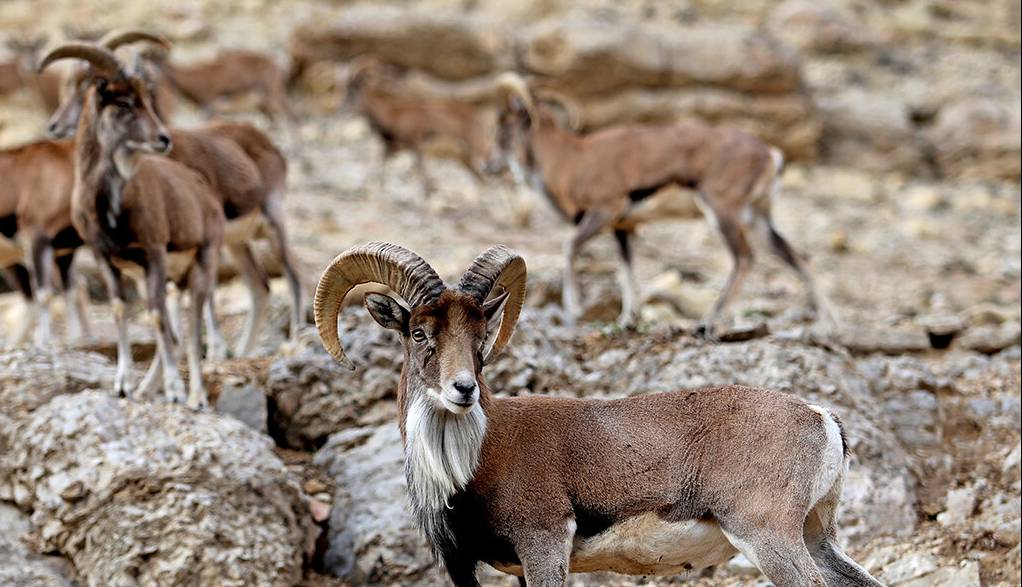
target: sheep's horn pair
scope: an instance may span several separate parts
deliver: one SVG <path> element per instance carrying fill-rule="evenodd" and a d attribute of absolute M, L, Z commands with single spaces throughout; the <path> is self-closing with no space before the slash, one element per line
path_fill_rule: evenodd
<path fill-rule="evenodd" d="M 535 120 L 536 109 L 532 93 L 526 81 L 520 76 L 513 72 L 506 72 L 497 77 L 495 83 L 497 88 L 502 91 L 506 97 L 516 97 L 522 104 L 531 120 Z"/>
<path fill-rule="evenodd" d="M 371 242 L 343 252 L 334 259 L 324 272 L 317 287 L 314 303 L 315 321 L 325 348 L 341 364 L 349 368 L 355 367 L 344 353 L 338 331 L 337 320 L 345 297 L 357 284 L 378 283 L 388 287 L 400 296 L 413 308 L 435 301 L 446 288 L 443 282 L 432 267 L 418 255 L 400 246 L 388 243 Z M 480 255 L 463 275 L 457 288 L 472 296 L 481 304 L 499 287 L 510 293 L 497 335 L 487 356 L 493 356 L 506 345 L 512 334 L 525 298 L 526 274 L 525 262 L 519 255 L 502 246 L 495 246 Z"/>
<path fill-rule="evenodd" d="M 145 31 L 132 29 L 126 30 L 115 30 L 109 32 L 96 42 L 98 45 L 114 50 L 121 46 L 138 42 L 151 42 L 165 49 L 169 50 L 171 46 L 170 42 L 165 38 L 159 35 Z"/>
<path fill-rule="evenodd" d="M 568 127 L 573 131 L 580 131 L 582 127 L 582 111 L 579 105 L 573 100 L 561 92 L 551 89 L 541 89 L 536 94 L 537 101 L 546 102 L 551 102 L 555 104 L 564 111 L 567 116 Z"/>
<path fill-rule="evenodd" d="M 122 73 L 122 65 L 112 51 L 104 47 L 87 43 L 68 43 L 55 48 L 48 53 L 39 64 L 38 70 L 42 71 L 52 63 L 64 59 L 81 59 L 88 62 L 100 72 L 110 76 L 115 76 Z"/>
<path fill-rule="evenodd" d="M 135 30 L 111 31 L 95 44 L 83 42 L 66 43 L 50 51 L 40 63 L 38 70 L 41 71 L 54 62 L 63 59 L 82 59 L 94 66 L 99 72 L 112 76 L 122 73 L 122 65 L 112 51 L 123 45 L 143 41 L 151 42 L 166 48 L 170 48 L 170 44 L 164 37 L 143 31 Z"/>

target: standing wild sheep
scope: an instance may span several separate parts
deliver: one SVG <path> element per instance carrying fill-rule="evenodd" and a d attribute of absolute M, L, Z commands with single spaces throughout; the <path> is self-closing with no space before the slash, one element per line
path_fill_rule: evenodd
<path fill-rule="evenodd" d="M 796 272 L 808 292 L 808 308 L 813 315 L 819 307 L 812 279 L 801 257 L 777 230 L 771 216 L 772 199 L 777 191 L 783 160 L 782 152 L 737 129 L 689 123 L 657 125 L 620 125 L 581 136 L 561 127 L 549 105 L 536 99 L 525 81 L 515 74 L 506 74 L 500 82 L 508 95 L 499 126 L 496 158 L 505 158 L 513 171 L 550 198 L 555 207 L 578 227 L 567 244 L 563 292 L 564 309 L 570 322 L 583 312 L 576 281 L 575 261 L 582 247 L 603 228 L 613 228 L 622 261 L 619 277 L 622 294 L 621 325 L 629 326 L 638 318 L 638 289 L 632 266 L 632 242 L 637 225 L 654 220 L 692 217 L 701 211 L 722 234 L 733 259 L 733 268 L 723 290 L 703 320 L 700 331 L 712 337 L 713 326 L 737 292 L 754 259 L 748 233 L 759 230 L 766 238 L 773 252 Z M 698 194 L 694 201 L 687 193 L 664 188 L 693 188 Z"/>
<path fill-rule="evenodd" d="M 722 563 L 740 551 L 779 587 L 880 584 L 843 553 L 837 542 L 835 516 L 849 455 L 840 421 L 827 410 L 781 392 L 728 385 L 608 401 L 545 397 L 494 397 L 482 376 L 483 365 L 509 342 L 526 294 L 526 267 L 523 258 L 499 245 L 479 256 L 454 288 L 448 288 L 426 261 L 404 248 L 388 243 L 369 243 L 339 254 L 323 273 L 315 297 L 315 319 L 325 347 L 342 365 L 352 366 L 339 341 L 338 318 L 345 295 L 364 282 L 386 285 L 405 301 L 407 308 L 388 295 L 366 294 L 365 305 L 376 322 L 400 335 L 405 357 L 397 397 L 412 510 L 456 586 L 476 586 L 475 571 L 480 561 L 523 578 L 530 587 L 564 586 L 568 573 L 607 570 L 636 575 L 673 575 Z"/>
<path fill-rule="evenodd" d="M 239 343 L 235 349 L 236 355 L 247 356 L 254 351 L 269 309 L 269 286 L 266 273 L 256 260 L 251 242 L 263 232 L 269 238 L 274 256 L 286 273 L 291 295 L 290 331 L 293 338 L 304 322 L 302 286 L 296 261 L 288 243 L 284 212 L 284 198 L 286 194 L 287 161 L 283 154 L 266 134 L 251 124 L 231 121 L 215 121 L 193 129 L 169 128 L 169 135 L 174 147 L 166 156 L 199 173 L 210 185 L 221 201 L 227 221 L 224 243 L 238 267 L 251 295 L 250 311 Z M 60 106 L 51 118 L 48 129 L 52 137 L 73 136 L 86 92 L 91 86 L 95 72 L 88 64 L 82 64 L 72 72 Z M 145 41 L 166 49 L 170 45 L 160 37 L 144 31 L 129 30 L 110 33 L 100 45 L 112 50 L 123 43 Z M 206 309 L 206 321 L 212 339 L 211 354 L 220 355 L 225 349 L 211 303 Z M 154 104 L 160 95 L 158 86 L 147 85 Z M 142 58 L 138 67 L 144 72 L 148 64 Z"/>
<path fill-rule="evenodd" d="M 75 174 L 71 213 L 72 223 L 95 257 L 110 294 L 118 333 L 115 390 L 130 397 L 132 390 L 128 381 L 133 361 L 128 333 L 122 272 L 139 272 L 144 276 L 149 316 L 156 340 L 157 354 L 139 387 L 146 394 L 161 387 L 172 402 L 185 402 L 184 384 L 177 368 L 176 343 L 171 329 L 166 302 L 166 285 L 168 281 L 187 287 L 191 300 L 188 324 L 189 407 L 200 408 L 208 404 L 202 378 L 202 312 L 213 292 L 225 221 L 222 207 L 204 177 L 164 156 L 172 148 L 171 137 L 154 112 L 146 82 L 137 71 L 129 71 L 109 49 L 91 44 L 74 43 L 55 48 L 44 58 L 41 67 L 62 59 L 79 59 L 89 62 L 96 74 L 84 99 L 75 137 Z"/>

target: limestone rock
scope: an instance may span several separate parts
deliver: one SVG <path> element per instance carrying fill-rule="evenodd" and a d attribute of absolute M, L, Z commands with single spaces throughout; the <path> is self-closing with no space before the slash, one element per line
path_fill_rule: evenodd
<path fill-rule="evenodd" d="M 162 403 L 149 404 L 113 398 L 95 391 L 58 396 L 15 420 L 0 421 L 0 446 L 7 448 L 0 460 L 0 487 L 6 487 L 21 507 L 33 510 L 32 543 L 38 551 L 58 551 L 71 560 L 87 585 L 165 584 L 170 585 L 294 585 L 300 578 L 316 536 L 303 493 L 272 449 L 271 442 L 237 421 Z"/>
<path fill-rule="evenodd" d="M 992 179 L 1019 180 L 1022 157 L 1022 123 L 1020 119 L 1020 107 L 1017 99 L 998 99 L 979 97 L 966 97 L 941 108 L 929 133 L 936 152 L 937 161 L 942 171 L 949 176 L 973 179 Z"/>

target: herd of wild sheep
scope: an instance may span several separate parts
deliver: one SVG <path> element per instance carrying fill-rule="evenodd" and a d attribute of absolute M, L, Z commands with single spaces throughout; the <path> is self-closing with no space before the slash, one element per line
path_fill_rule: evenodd
<path fill-rule="evenodd" d="M 835 515 L 848 458 L 843 428 L 835 414 L 782 393 L 731 386 L 611 401 L 493 396 L 481 374 L 483 365 L 509 342 L 525 298 L 526 260 L 500 245 L 481 254 L 453 288 L 446 286 L 426 260 L 395 244 L 371 243 L 344 251 L 326 268 L 315 295 L 313 312 L 325 347 L 340 363 L 352 366 L 342 349 L 337 321 L 346 293 L 361 283 L 383 283 L 404 302 L 378 292 L 365 295 L 365 306 L 378 324 L 399 333 L 406 355 L 398 396 L 413 511 L 456 585 L 474 585 L 479 561 L 521 577 L 528 585 L 563 585 L 568 571 L 610 570 L 633 574 L 675 574 L 719 564 L 740 550 L 777 585 L 879 585 L 837 546 Z M 190 130 L 166 126 L 177 98 L 186 98 L 211 116 L 220 97 L 254 91 L 269 119 L 286 125 L 298 118 L 287 94 L 288 74 L 269 55 L 227 50 L 208 63 L 182 67 L 169 60 L 170 43 L 150 31 L 126 30 L 58 45 L 40 56 L 40 42 L 13 42 L 18 59 L 0 68 L 0 92 L 23 85 L 51 111 L 47 139 L 0 152 L 0 268 L 33 309 L 15 342 L 53 347 L 50 303 L 57 292 L 65 297 L 70 335 L 88 331 L 73 260 L 78 247 L 89 248 L 106 285 L 117 330 L 116 391 L 123 396 L 163 394 L 170 401 L 206 408 L 201 361 L 253 352 L 269 307 L 268 275 L 251 248 L 252 239 L 267 237 L 290 285 L 290 333 L 295 336 L 305 317 L 302 284 L 289 246 L 284 211 L 288 161 L 267 134 L 249 123 L 214 121 Z M 364 117 L 383 145 L 385 159 L 401 149 L 413 152 L 427 194 L 432 188 L 423 165 L 423 145 L 439 136 L 458 146 L 458 159 L 476 176 L 504 173 L 542 193 L 576 228 L 565 249 L 563 308 L 568 325 L 582 314 L 575 268 L 580 249 L 604 228 L 614 231 L 620 255 L 621 326 L 635 325 L 640 306 L 632 253 L 635 228 L 646 221 L 703 214 L 719 231 L 734 261 L 730 277 L 698 329 L 707 339 L 751 267 L 755 235 L 803 280 L 809 312 L 821 307 L 806 263 L 771 221 L 771 206 L 785 162 L 780 150 L 736 129 L 698 124 L 620 125 L 580 135 L 571 98 L 510 72 L 496 78 L 500 110 L 496 126 L 484 124 L 477 106 L 456 99 L 420 96 L 403 81 L 404 72 L 374 56 L 362 55 L 346 67 L 345 105 Z M 226 248 L 251 292 L 251 308 L 236 348 L 229 349 L 220 333 L 213 295 L 221 250 Z M 126 308 L 126 278 L 132 278 L 144 299 L 158 350 L 141 382 L 134 383 Z M 168 312 L 168 284 L 189 298 L 184 312 Z M 178 373 L 178 340 L 184 340 L 188 378 Z"/>

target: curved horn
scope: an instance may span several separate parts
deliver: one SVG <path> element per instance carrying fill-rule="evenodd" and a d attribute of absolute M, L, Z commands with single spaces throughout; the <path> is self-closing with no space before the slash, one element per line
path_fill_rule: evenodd
<path fill-rule="evenodd" d="M 531 119 L 535 120 L 535 104 L 530 90 L 525 80 L 517 74 L 512 72 L 506 72 L 497 77 L 495 82 L 498 89 L 510 94 L 514 95 L 520 99 L 528 114 Z"/>
<path fill-rule="evenodd" d="M 490 248 L 476 258 L 473 263 L 460 279 L 458 289 L 473 296 L 481 305 L 495 288 L 502 288 L 508 292 L 508 297 L 497 335 L 491 347 L 487 352 L 484 360 L 497 355 L 509 341 L 512 335 L 525 299 L 527 276 L 526 264 L 523 258 L 515 252 L 501 244 Z"/>
<path fill-rule="evenodd" d="M 50 51 L 39 64 L 37 71 L 41 71 L 54 62 L 63 59 L 81 59 L 88 62 L 102 72 L 112 75 L 118 74 L 121 70 L 121 64 L 111 51 L 105 48 L 86 43 L 69 43 L 57 47 Z"/>
<path fill-rule="evenodd" d="M 160 46 L 165 49 L 169 50 L 171 46 L 170 42 L 163 36 L 148 32 L 139 30 L 115 30 L 109 32 L 96 43 L 112 51 L 123 45 L 144 41 L 150 42 Z"/>
<path fill-rule="evenodd" d="M 567 114 L 569 128 L 574 131 L 579 131 L 582 127 L 582 118 L 581 109 L 576 102 L 564 94 L 558 91 L 549 89 L 544 89 L 537 93 L 537 99 L 544 101 L 553 102 Z"/>
<path fill-rule="evenodd" d="M 353 80 L 357 77 L 367 73 L 375 69 L 382 67 L 382 63 L 375 55 L 364 54 L 356 57 L 351 60 L 348 65 L 348 79 Z"/>
<path fill-rule="evenodd" d="M 399 295 L 413 308 L 434 301 L 443 291 L 446 286 L 430 265 L 418 255 L 400 246 L 383 242 L 371 242 L 350 249 L 338 255 L 325 270 L 317 286 L 314 302 L 314 313 L 316 325 L 325 348 L 339 363 L 350 369 L 354 368 L 353 363 L 346 357 L 339 339 L 337 320 L 345 296 L 357 285 L 367 283 L 379 283 L 387 286 Z"/>

